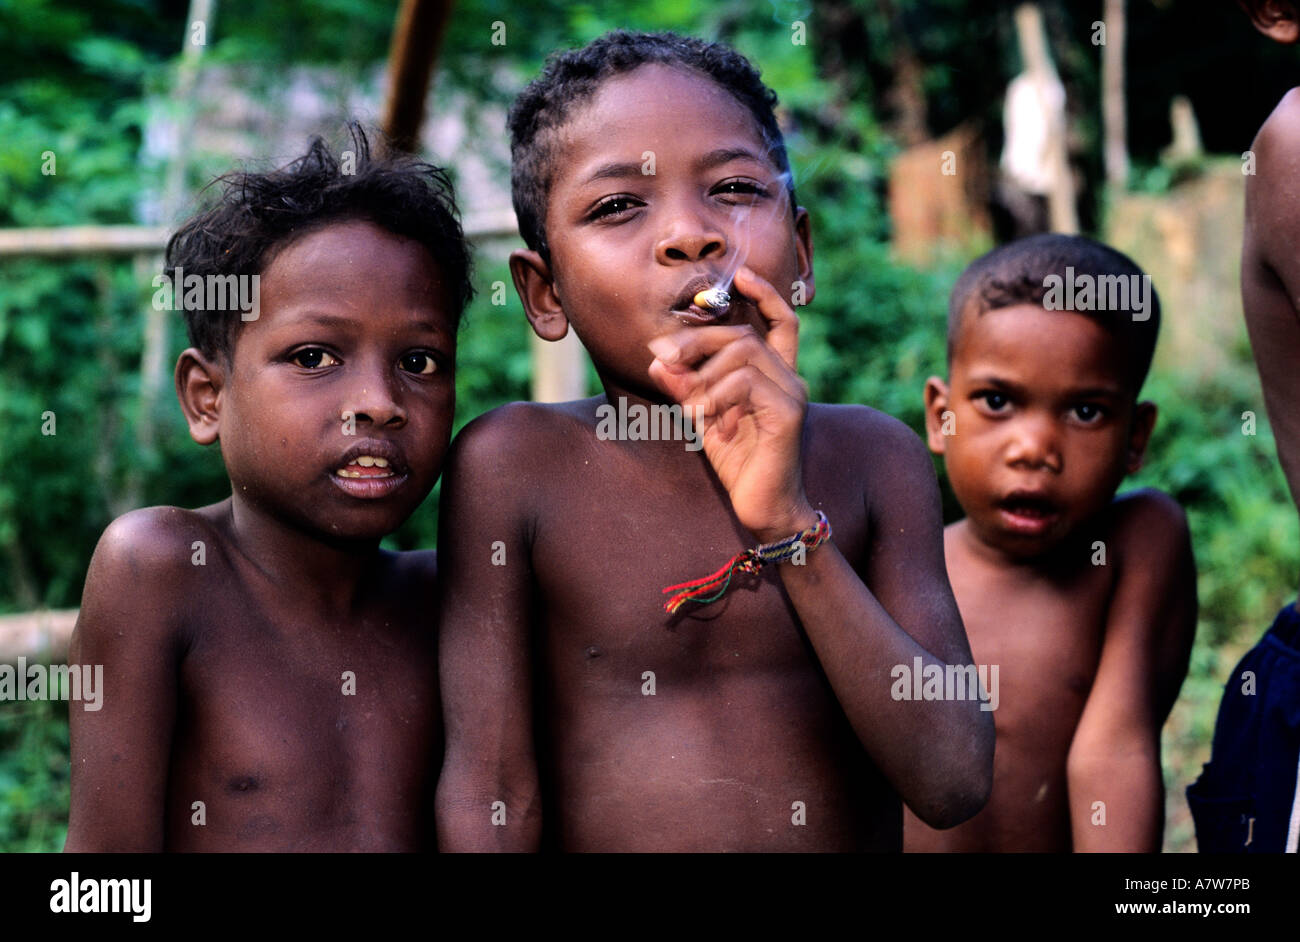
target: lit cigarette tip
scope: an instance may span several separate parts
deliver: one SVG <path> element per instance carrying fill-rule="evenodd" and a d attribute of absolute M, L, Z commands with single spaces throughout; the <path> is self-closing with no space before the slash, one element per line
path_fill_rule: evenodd
<path fill-rule="evenodd" d="M 730 296 L 728 292 L 720 288 L 715 287 L 698 292 L 693 299 L 694 304 L 702 308 L 720 309 L 728 306 L 730 302 Z"/>

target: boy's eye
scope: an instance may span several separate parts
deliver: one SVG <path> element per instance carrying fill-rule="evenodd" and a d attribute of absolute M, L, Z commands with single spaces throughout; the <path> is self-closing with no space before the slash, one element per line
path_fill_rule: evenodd
<path fill-rule="evenodd" d="M 400 368 L 410 373 L 426 375 L 434 373 L 437 368 L 436 362 L 430 354 L 422 352 L 415 352 L 404 355 L 399 362 Z"/>
<path fill-rule="evenodd" d="M 291 358 L 292 362 L 306 369 L 315 369 L 325 366 L 337 365 L 340 361 L 331 354 L 321 348 L 308 348 L 293 354 Z"/>
<path fill-rule="evenodd" d="M 614 195 L 601 200 L 590 214 L 590 219 L 611 218 L 624 215 L 641 204 L 639 200 L 627 195 Z"/>
<path fill-rule="evenodd" d="M 724 195 L 750 197 L 762 197 L 767 195 L 766 188 L 754 181 L 743 179 L 735 179 L 722 182 L 713 191 L 715 195 Z"/>
<path fill-rule="evenodd" d="M 1099 421 L 1105 414 L 1104 408 L 1094 403 L 1082 403 L 1075 406 L 1072 411 L 1077 419 L 1086 424 L 1094 424 Z"/>
<path fill-rule="evenodd" d="M 982 402 L 989 411 L 994 412 L 1002 412 L 1009 404 L 1009 400 L 1006 395 L 995 391 L 984 391 L 979 393 L 975 394 L 974 399 Z"/>

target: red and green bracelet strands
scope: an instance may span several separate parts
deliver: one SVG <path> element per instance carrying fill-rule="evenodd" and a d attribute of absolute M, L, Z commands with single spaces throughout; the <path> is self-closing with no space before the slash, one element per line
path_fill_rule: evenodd
<path fill-rule="evenodd" d="M 669 614 L 675 614 L 687 601 L 702 605 L 710 604 L 725 596 L 735 572 L 758 573 L 766 564 L 783 562 L 803 551 L 811 551 L 831 538 L 832 533 L 829 521 L 823 512 L 818 510 L 816 525 L 784 539 L 745 550 L 735 556 L 716 572 L 707 577 L 663 588 L 663 593 L 677 593 L 663 606 Z"/>

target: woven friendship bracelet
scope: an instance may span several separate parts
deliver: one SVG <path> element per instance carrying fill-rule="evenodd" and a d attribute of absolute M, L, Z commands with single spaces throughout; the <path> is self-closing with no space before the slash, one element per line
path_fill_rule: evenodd
<path fill-rule="evenodd" d="M 707 577 L 667 587 L 661 591 L 665 593 L 677 593 L 663 606 L 669 614 L 674 614 L 688 601 L 703 605 L 710 604 L 721 598 L 728 590 L 732 577 L 736 572 L 757 573 L 765 564 L 782 562 L 795 556 L 801 548 L 810 551 L 830 539 L 832 533 L 829 519 L 818 509 L 816 525 L 786 538 L 745 550 L 735 556 L 716 572 Z"/>

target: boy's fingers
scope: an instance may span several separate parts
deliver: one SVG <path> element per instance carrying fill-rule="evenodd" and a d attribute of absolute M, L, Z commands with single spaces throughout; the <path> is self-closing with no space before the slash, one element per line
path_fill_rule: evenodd
<path fill-rule="evenodd" d="M 769 329 L 766 341 L 788 365 L 793 370 L 797 368 L 799 318 L 786 299 L 781 296 L 771 284 L 743 265 L 736 273 L 735 284 L 741 293 L 755 302 Z"/>
<path fill-rule="evenodd" d="M 651 340 L 648 345 L 657 358 L 672 369 L 680 371 L 693 368 L 703 359 L 710 356 L 734 341 L 754 332 L 748 325 L 726 326 L 684 327 Z"/>
<path fill-rule="evenodd" d="M 751 365 L 770 378 L 788 395 L 796 399 L 806 398 L 806 387 L 803 381 L 774 350 L 754 333 L 750 332 L 724 347 L 702 364 L 696 372 L 698 382 L 708 387 L 722 380 L 729 372 Z"/>
<path fill-rule="evenodd" d="M 684 403 L 695 389 L 699 386 L 698 377 L 693 371 L 680 369 L 675 370 L 667 366 L 661 361 L 657 359 L 651 362 L 648 372 L 651 379 L 659 388 L 677 402 Z"/>
<path fill-rule="evenodd" d="M 733 431 L 741 415 L 758 411 L 789 412 L 794 413 L 800 411 L 800 404 L 794 400 L 769 377 L 754 367 L 746 366 L 729 373 L 719 382 L 708 388 L 699 390 L 688 403 L 701 411 L 705 416 L 721 423 L 725 438 Z M 737 416 L 726 416 L 730 410 L 738 410 Z"/>
<path fill-rule="evenodd" d="M 727 373 L 747 364 L 752 365 L 771 377 L 791 396 L 798 397 L 804 394 L 804 383 L 783 358 L 748 325 L 684 328 L 652 340 L 648 345 L 664 369 L 666 373 L 679 376 L 693 376 L 695 383 L 711 384 Z"/>

